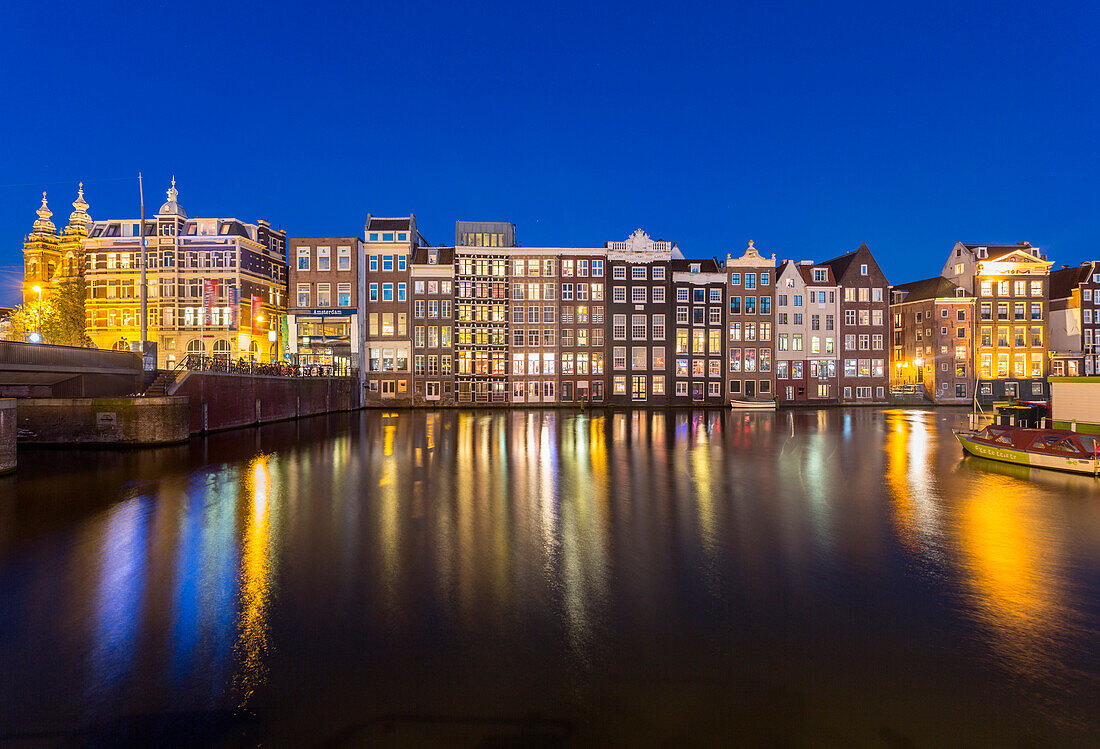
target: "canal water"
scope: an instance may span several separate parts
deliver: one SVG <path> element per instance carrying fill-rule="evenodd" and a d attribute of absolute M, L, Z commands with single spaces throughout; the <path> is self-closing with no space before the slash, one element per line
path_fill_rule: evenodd
<path fill-rule="evenodd" d="M 966 422 L 962 411 L 855 409 L 767 413 L 673 410 L 353 413 L 220 434 L 181 447 L 127 451 L 21 450 L 18 474 L 0 480 L 0 743 L 321 744 L 332 746 L 737 744 L 871 746 L 1100 744 L 1100 481 L 962 457 L 950 430 Z"/>

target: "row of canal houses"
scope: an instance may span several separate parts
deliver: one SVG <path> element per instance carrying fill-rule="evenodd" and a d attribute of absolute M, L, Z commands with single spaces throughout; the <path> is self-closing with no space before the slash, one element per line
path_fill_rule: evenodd
<path fill-rule="evenodd" d="M 381 405 L 517 404 L 722 405 L 737 401 L 789 404 L 882 404 L 888 401 L 890 384 L 889 285 L 867 246 L 825 262 L 781 262 L 761 254 L 751 242 L 742 254 L 719 259 L 688 259 L 673 242 L 652 239 L 642 230 L 598 248 L 530 247 L 518 245 L 513 224 L 496 222 L 458 222 L 453 246 L 429 246 L 417 231 L 415 217 L 367 218 L 359 284 L 361 373 L 366 402 Z"/>

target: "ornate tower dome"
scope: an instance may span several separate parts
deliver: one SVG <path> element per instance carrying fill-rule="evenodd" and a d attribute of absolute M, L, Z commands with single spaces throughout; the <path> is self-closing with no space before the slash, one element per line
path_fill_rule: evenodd
<path fill-rule="evenodd" d="M 53 214 L 48 207 L 46 194 L 43 190 L 41 205 L 37 211 L 38 219 L 34 222 L 32 233 L 37 235 L 50 234 L 56 233 L 56 227 L 50 219 Z"/>
<path fill-rule="evenodd" d="M 67 229 L 67 233 L 78 233 L 86 234 L 88 225 L 92 223 L 92 219 L 87 212 L 89 206 L 84 197 L 82 182 L 78 186 L 78 195 L 76 199 L 72 204 L 74 209 L 70 215 Z"/>
<path fill-rule="evenodd" d="M 178 194 L 175 185 L 176 183 L 173 175 L 170 189 L 167 192 L 168 201 L 162 205 L 158 212 L 158 216 L 174 215 L 184 219 L 187 219 L 187 214 L 177 202 Z"/>

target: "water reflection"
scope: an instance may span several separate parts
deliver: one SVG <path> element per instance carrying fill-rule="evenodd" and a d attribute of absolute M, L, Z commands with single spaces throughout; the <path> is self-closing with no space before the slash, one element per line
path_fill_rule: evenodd
<path fill-rule="evenodd" d="M 960 458 L 944 412 L 861 410 L 752 413 L 717 411 L 462 411 L 367 413 L 224 435 L 181 449 L 116 463 L 77 455 L 62 478 L 34 468 L 51 462 L 50 453 L 32 453 L 0 506 L 0 604 L 16 623 L 0 641 L 0 665 L 25 689 L 0 695 L 0 724 L 30 729 L 117 715 L 245 706 L 291 716 L 304 705 L 347 701 L 346 714 L 464 708 L 476 714 L 578 709 L 594 700 L 653 715 L 662 709 L 646 701 L 652 678 L 715 695 L 714 685 L 743 679 L 811 707 L 794 725 L 814 725 L 842 706 L 814 685 L 844 683 L 852 710 L 847 722 L 903 720 L 911 728 L 948 722 L 960 690 L 981 696 L 966 720 L 997 736 L 1001 698 L 1021 688 L 1043 708 L 1024 707 L 1020 720 L 1080 739 L 1080 706 L 1100 694 L 1100 657 L 1093 656 L 1099 559 L 1100 495 L 1095 481 Z M 950 675 L 928 668 L 922 652 L 951 652 Z M 899 719 L 886 705 L 919 704 L 924 713 Z M 51 642 L 49 668 L 35 652 L 40 641 Z"/>

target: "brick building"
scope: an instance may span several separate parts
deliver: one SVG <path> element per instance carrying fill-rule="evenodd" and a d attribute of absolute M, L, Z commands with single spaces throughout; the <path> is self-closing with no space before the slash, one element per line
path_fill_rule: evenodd
<path fill-rule="evenodd" d="M 671 363 L 673 388 L 671 398 L 673 404 L 722 405 L 724 401 L 725 303 L 727 276 L 716 260 L 675 259 L 671 261 L 675 336 L 675 356 Z M 757 375 L 763 379 L 770 370 L 768 366 Z M 770 365 L 770 357 L 763 357 L 760 362 Z"/>
<path fill-rule="evenodd" d="M 682 260 L 683 256 L 672 242 L 652 239 L 639 228 L 624 242 L 607 242 L 608 285 L 610 289 L 608 347 L 610 351 L 609 372 L 610 384 L 609 402 L 618 405 L 640 404 L 665 405 L 671 402 L 670 392 L 675 338 L 670 332 L 672 307 L 669 296 L 672 259 Z"/>
<path fill-rule="evenodd" d="M 412 375 L 411 278 L 410 274 L 412 254 L 423 242 L 417 230 L 415 217 L 384 218 L 369 216 L 365 226 L 364 256 L 359 284 L 363 340 L 360 345 L 362 364 L 360 368 L 365 405 L 410 405 L 412 401 Z"/>
<path fill-rule="evenodd" d="M 776 292 L 776 390 L 780 405 L 826 405 L 838 402 L 840 396 L 838 356 L 839 345 L 838 328 L 841 293 L 831 267 L 807 260 L 797 262 L 785 261 L 777 271 Z"/>
<path fill-rule="evenodd" d="M 606 282 L 605 278 L 606 254 L 603 248 L 587 249 L 559 249 L 560 308 L 558 336 L 559 364 L 559 400 L 563 403 L 603 403 L 607 392 L 605 310 Z"/>
<path fill-rule="evenodd" d="M 724 264 L 727 300 L 726 310 L 727 324 L 726 342 L 727 374 L 727 399 L 732 402 L 774 401 L 776 377 L 774 366 L 775 356 L 775 343 L 773 336 L 775 313 L 773 307 L 777 266 L 774 253 L 769 260 L 760 255 L 750 240 L 744 254 L 739 257 L 728 255 Z"/>
<path fill-rule="evenodd" d="M 289 300 L 287 314 L 287 347 L 291 359 L 302 366 L 330 368 L 343 374 L 359 367 L 358 265 L 364 260 L 363 240 L 357 237 L 293 237 L 286 240 L 289 252 Z"/>
<path fill-rule="evenodd" d="M 974 297 L 948 279 L 939 276 L 896 286 L 891 289 L 892 360 L 891 385 L 921 384 L 928 396 L 934 403 L 967 403 L 974 397 L 973 349 Z"/>
<path fill-rule="evenodd" d="M 1099 272 L 1095 260 L 1073 267 L 1067 267 L 1051 272 L 1049 276 L 1049 325 L 1050 375 L 1055 376 L 1078 376 L 1095 372 L 1095 354 L 1094 347 L 1100 340 L 1097 336 L 1098 323 L 1095 295 L 1100 286 L 1093 278 Z"/>
<path fill-rule="evenodd" d="M 887 368 L 889 353 L 886 344 L 889 332 L 887 288 L 889 284 L 866 244 L 862 244 L 857 250 L 820 264 L 829 268 L 840 289 L 838 339 L 841 343 L 841 359 L 843 363 L 839 373 L 840 404 L 878 404 L 886 402 L 889 379 Z"/>
<path fill-rule="evenodd" d="M 453 362 L 454 346 L 453 309 L 454 249 L 450 247 L 418 247 L 413 253 L 410 273 L 412 301 L 413 350 L 413 405 L 451 405 L 455 402 Z"/>

